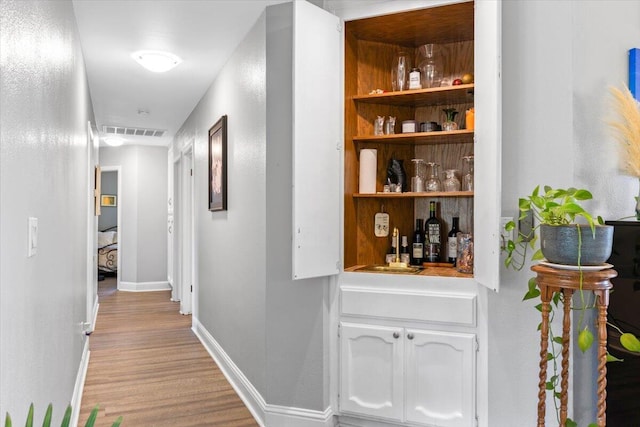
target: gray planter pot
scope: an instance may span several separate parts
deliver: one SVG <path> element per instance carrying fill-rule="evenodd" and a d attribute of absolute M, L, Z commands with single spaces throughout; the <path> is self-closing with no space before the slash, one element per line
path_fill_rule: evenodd
<path fill-rule="evenodd" d="M 595 225 L 595 239 L 589 225 L 558 225 L 558 226 L 542 224 L 540 228 L 540 243 L 542 252 L 548 262 L 569 265 L 578 265 L 579 244 L 578 231 L 581 235 L 580 265 L 586 266 L 591 265 L 599 265 L 605 263 L 611 254 L 614 228 L 609 225 Z"/>

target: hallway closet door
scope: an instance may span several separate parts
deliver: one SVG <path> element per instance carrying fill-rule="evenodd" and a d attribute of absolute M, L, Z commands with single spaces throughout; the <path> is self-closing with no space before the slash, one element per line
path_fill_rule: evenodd
<path fill-rule="evenodd" d="M 176 164 L 174 180 L 176 190 L 174 212 L 174 237 L 175 248 L 174 257 L 175 262 L 174 276 L 176 293 L 180 301 L 180 314 L 192 314 L 192 302 L 194 278 L 194 260 L 193 217 L 194 213 L 193 204 L 193 144 L 189 145 L 182 153 L 179 160 Z"/>

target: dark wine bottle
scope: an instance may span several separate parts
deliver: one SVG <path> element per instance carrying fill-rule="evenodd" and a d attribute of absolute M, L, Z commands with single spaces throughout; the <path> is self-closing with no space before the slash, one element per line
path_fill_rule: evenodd
<path fill-rule="evenodd" d="M 452 217 L 452 225 L 451 229 L 448 234 L 447 245 L 448 258 L 448 262 L 456 264 L 457 252 L 457 238 L 456 236 L 459 231 L 459 217 Z"/>
<path fill-rule="evenodd" d="M 424 261 L 424 237 L 422 228 L 423 224 L 423 219 L 416 219 L 416 228 L 414 232 L 412 244 L 411 263 L 413 265 L 417 265 L 421 266 Z"/>
<path fill-rule="evenodd" d="M 441 248 L 441 222 L 436 216 L 436 201 L 430 201 L 429 207 L 430 215 L 425 224 L 425 262 L 440 262 Z"/>

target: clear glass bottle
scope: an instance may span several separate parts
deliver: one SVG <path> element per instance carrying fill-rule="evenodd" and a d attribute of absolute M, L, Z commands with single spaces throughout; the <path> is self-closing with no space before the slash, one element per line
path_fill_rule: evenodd
<path fill-rule="evenodd" d="M 473 272 L 474 258 L 473 237 L 471 233 L 465 233 L 461 232 L 457 234 L 457 249 L 456 270 L 460 272 L 472 274 Z"/>
<path fill-rule="evenodd" d="M 443 189 L 445 192 L 460 191 L 461 187 L 461 183 L 457 176 L 457 169 L 446 169 L 445 172 L 445 179 L 443 183 Z"/>

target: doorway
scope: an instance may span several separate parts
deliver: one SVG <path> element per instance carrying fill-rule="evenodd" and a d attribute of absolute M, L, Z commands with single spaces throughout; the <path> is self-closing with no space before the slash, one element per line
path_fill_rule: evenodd
<path fill-rule="evenodd" d="M 121 223 L 122 201 L 121 166 L 104 166 L 101 170 L 101 195 L 100 193 L 101 214 L 98 220 L 98 249 L 97 258 L 98 280 L 106 278 L 115 278 L 116 285 L 116 289 L 120 289 L 122 273 L 121 267 L 122 251 L 122 232 Z"/>

